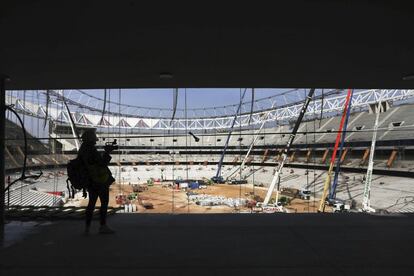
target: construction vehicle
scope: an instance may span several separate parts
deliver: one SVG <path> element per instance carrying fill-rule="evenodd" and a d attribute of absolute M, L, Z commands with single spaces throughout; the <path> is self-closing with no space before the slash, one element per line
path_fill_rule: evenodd
<path fill-rule="evenodd" d="M 213 176 L 211 179 L 212 182 L 218 184 L 224 184 L 225 182 L 224 178 L 221 176 Z"/>
<path fill-rule="evenodd" d="M 252 207 L 252 212 L 256 213 L 260 213 L 263 212 L 263 208 L 261 204 L 257 203 L 255 203 L 257 204 Z"/>
<path fill-rule="evenodd" d="M 310 200 L 311 195 L 311 191 L 307 189 L 301 189 L 299 192 L 299 197 L 304 200 Z"/>
<path fill-rule="evenodd" d="M 330 193 L 329 194 L 329 201 L 331 201 L 336 198 L 336 189 L 338 184 L 338 180 L 340 171 L 340 168 L 343 156 L 343 152 L 344 144 L 346 136 L 346 132 L 351 109 L 352 105 L 353 91 L 352 89 L 351 92 L 349 103 L 347 110 L 344 124 L 343 129 L 340 147 L 339 150 L 338 158 L 335 170 L 335 173 L 333 182 Z"/>
<path fill-rule="evenodd" d="M 315 91 L 315 88 L 311 88 L 308 95 L 306 98 L 294 127 L 286 145 L 282 153 L 282 157 L 275 171 L 273 179 L 269 187 L 264 201 L 263 202 L 264 206 L 268 205 L 273 192 L 278 182 L 278 186 L 276 192 L 276 202 L 278 202 L 279 190 L 280 176 L 288 155 L 291 146 L 296 136 L 296 134 L 306 111 L 310 102 Z"/>
<path fill-rule="evenodd" d="M 248 182 L 247 180 L 243 179 L 240 180 L 236 179 L 231 179 L 230 184 L 238 185 L 241 184 L 247 184 Z"/>
<path fill-rule="evenodd" d="M 328 189 L 330 188 L 331 182 L 332 173 L 334 166 L 336 158 L 337 151 L 339 146 L 339 144 L 341 137 L 341 133 L 343 130 L 344 123 L 347 113 L 351 96 L 352 95 L 352 91 L 353 90 L 349 89 L 347 95 L 345 103 L 343 112 L 339 126 L 335 144 L 333 150 L 329 168 L 327 174 L 326 181 L 325 179 L 323 191 L 320 201 L 318 212 L 324 212 L 325 210 L 325 205 L 328 198 Z"/>
<path fill-rule="evenodd" d="M 335 213 L 342 212 L 340 213 L 345 212 L 349 212 L 351 207 L 351 206 L 342 202 L 337 202 L 333 204 L 333 212 Z"/>

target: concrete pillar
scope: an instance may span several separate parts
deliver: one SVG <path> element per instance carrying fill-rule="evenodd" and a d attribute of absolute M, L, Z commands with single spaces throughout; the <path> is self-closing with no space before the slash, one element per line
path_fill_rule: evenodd
<path fill-rule="evenodd" d="M 295 161 L 295 157 L 296 151 L 293 151 L 289 159 L 289 162 L 294 162 Z"/>
<path fill-rule="evenodd" d="M 306 162 L 309 162 L 311 159 L 312 149 L 310 149 L 307 151 L 306 158 Z"/>
<path fill-rule="evenodd" d="M 345 160 L 347 154 L 349 150 L 349 148 L 345 148 L 345 150 L 343 152 L 341 157 L 340 158 L 340 164 L 344 164 L 343 163 Z"/>
<path fill-rule="evenodd" d="M 370 150 L 368 147 L 364 152 L 362 159 L 360 162 L 360 165 L 364 165 L 368 159 L 370 151 Z"/>
<path fill-rule="evenodd" d="M 387 162 L 386 166 L 389 168 L 391 168 L 397 156 L 398 151 L 395 148 L 391 153 Z"/>
<path fill-rule="evenodd" d="M 325 163 L 329 153 L 329 149 L 326 149 L 322 157 L 321 163 L 324 164 Z"/>
<path fill-rule="evenodd" d="M 262 163 L 266 161 L 268 159 L 269 149 L 266 149 L 264 152 L 262 159 Z"/>

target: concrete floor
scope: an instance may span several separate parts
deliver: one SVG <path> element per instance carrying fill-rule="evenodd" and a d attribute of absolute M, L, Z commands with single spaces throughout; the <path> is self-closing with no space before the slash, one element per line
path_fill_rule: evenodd
<path fill-rule="evenodd" d="M 239 214 L 201 215 L 138 215 L 118 214 L 109 218 L 109 223 L 118 232 L 114 235 L 97 235 L 97 222 L 93 233 L 89 237 L 82 236 L 83 221 L 60 221 L 38 226 L 30 233 L 0 249 L 0 275 L 138 275 L 131 273 L 138 272 L 142 275 L 189 275 L 244 274 L 259 273 L 265 275 L 280 273 L 287 275 L 314 275 L 318 273 L 332 273 L 338 275 L 411 275 L 414 268 L 414 215 L 401 215 L 327 214 L 281 214 L 261 215 Z M 13 227 L 6 227 L 6 238 L 14 233 Z"/>
<path fill-rule="evenodd" d="M 414 192 L 413 179 L 405 177 L 386 176 L 374 175 L 371 190 L 371 205 L 376 209 L 382 209 L 392 212 L 414 212 Z M 315 175 L 311 170 L 308 178 L 305 174 L 306 169 L 298 169 L 294 168 L 294 174 L 289 174 L 289 169 L 285 169 L 282 176 L 281 187 L 285 187 L 301 189 L 305 187 L 309 183 L 309 188 L 316 196 L 316 198 L 320 198 L 326 176 L 326 171 L 315 170 Z M 359 209 L 362 201 L 364 184 L 362 180 L 366 173 L 342 173 L 339 178 L 337 193 L 337 197 L 341 199 L 354 199 L 357 203 Z M 124 183 L 143 183 L 151 177 L 159 178 L 161 175 L 160 166 L 137 166 L 137 172 L 133 171 L 131 167 L 124 167 L 127 172 L 121 172 L 121 178 L 125 180 Z M 35 187 L 40 191 L 66 191 L 66 176 L 50 177 L 42 177 L 36 184 L 24 186 L 24 191 Z M 196 170 L 201 166 L 190 166 L 189 174 L 189 178 L 211 177 L 216 170 L 216 166 L 208 166 L 202 170 Z M 255 174 L 255 183 L 262 183 L 266 186 L 270 183 L 273 177 L 271 168 L 263 168 L 267 171 L 258 170 Z M 175 166 L 182 169 L 174 172 L 175 177 L 179 176 L 186 179 L 185 166 Z M 164 166 L 168 168 L 163 175 L 172 178 L 172 166 Z M 118 179 L 117 171 L 119 167 L 111 167 L 114 171 L 114 175 Z M 251 175 L 248 179 L 249 183 L 253 183 L 253 178 Z M 16 204 L 23 205 L 25 202 L 17 200 Z M 223 173 L 228 172 L 226 168 Z M 29 205 L 34 205 L 31 201 Z M 145 169 L 151 169 L 149 172 Z M 18 200 L 22 197 L 18 196 Z M 227 168 L 233 168 L 229 166 Z"/>

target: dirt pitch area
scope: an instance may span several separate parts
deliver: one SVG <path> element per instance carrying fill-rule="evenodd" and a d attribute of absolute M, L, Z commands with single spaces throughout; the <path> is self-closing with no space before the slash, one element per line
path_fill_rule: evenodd
<path fill-rule="evenodd" d="M 198 206 L 195 202 L 189 201 L 185 190 L 178 190 L 167 187 L 169 183 L 155 184 L 152 186 L 148 186 L 148 190 L 138 193 L 138 199 L 130 202 L 136 204 L 138 209 L 138 213 L 227 213 L 250 212 L 249 208 L 245 207 L 237 209 L 237 208 L 225 206 Z M 260 187 L 254 187 L 250 184 L 239 185 L 219 184 L 209 186 L 205 189 L 189 190 L 199 194 L 204 194 L 216 196 L 223 196 L 229 198 L 241 198 L 250 200 L 256 197 L 263 199 L 268 188 Z M 301 213 L 316 212 L 320 201 L 312 199 L 307 201 L 295 198 L 294 197 L 286 207 L 290 213 Z M 121 207 L 116 202 L 116 196 L 123 195 L 127 196 L 133 192 L 133 187 L 129 185 L 125 185 L 113 184 L 110 188 L 110 199 L 109 206 L 114 207 Z M 143 207 L 143 203 L 152 203 L 153 209 L 147 209 Z M 81 206 L 86 206 L 88 201 L 85 199 L 81 201 Z M 100 204 L 98 199 L 97 206 Z M 273 197 L 276 197 L 274 192 Z"/>

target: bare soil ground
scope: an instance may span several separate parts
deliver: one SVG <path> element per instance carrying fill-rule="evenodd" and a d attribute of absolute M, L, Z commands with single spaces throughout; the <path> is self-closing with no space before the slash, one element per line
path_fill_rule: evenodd
<path fill-rule="evenodd" d="M 191 201 L 189 201 L 185 190 L 176 190 L 169 187 L 165 187 L 167 183 L 157 184 L 149 186 L 147 190 L 138 194 L 138 200 L 134 200 L 130 203 L 137 205 L 138 213 L 232 213 L 242 211 L 248 211 L 251 209 L 243 207 L 239 210 L 228 206 L 200 206 Z M 250 184 L 240 185 L 217 184 L 209 186 L 205 189 L 190 190 L 199 194 L 204 194 L 222 196 L 229 198 L 236 198 L 253 199 L 256 195 L 263 199 L 266 193 L 267 189 L 262 187 L 254 187 Z M 301 213 L 316 212 L 319 204 L 319 200 L 313 200 L 307 201 L 296 198 L 291 200 L 290 204 L 286 208 L 292 213 Z M 120 207 L 116 202 L 116 196 L 121 194 L 126 195 L 133 193 L 132 185 L 125 185 L 113 184 L 110 188 L 110 197 L 109 206 L 114 207 Z M 153 203 L 153 209 L 147 209 L 143 207 L 142 203 Z M 82 200 L 81 206 L 87 206 L 87 200 Z M 97 207 L 101 203 L 98 198 Z"/>

